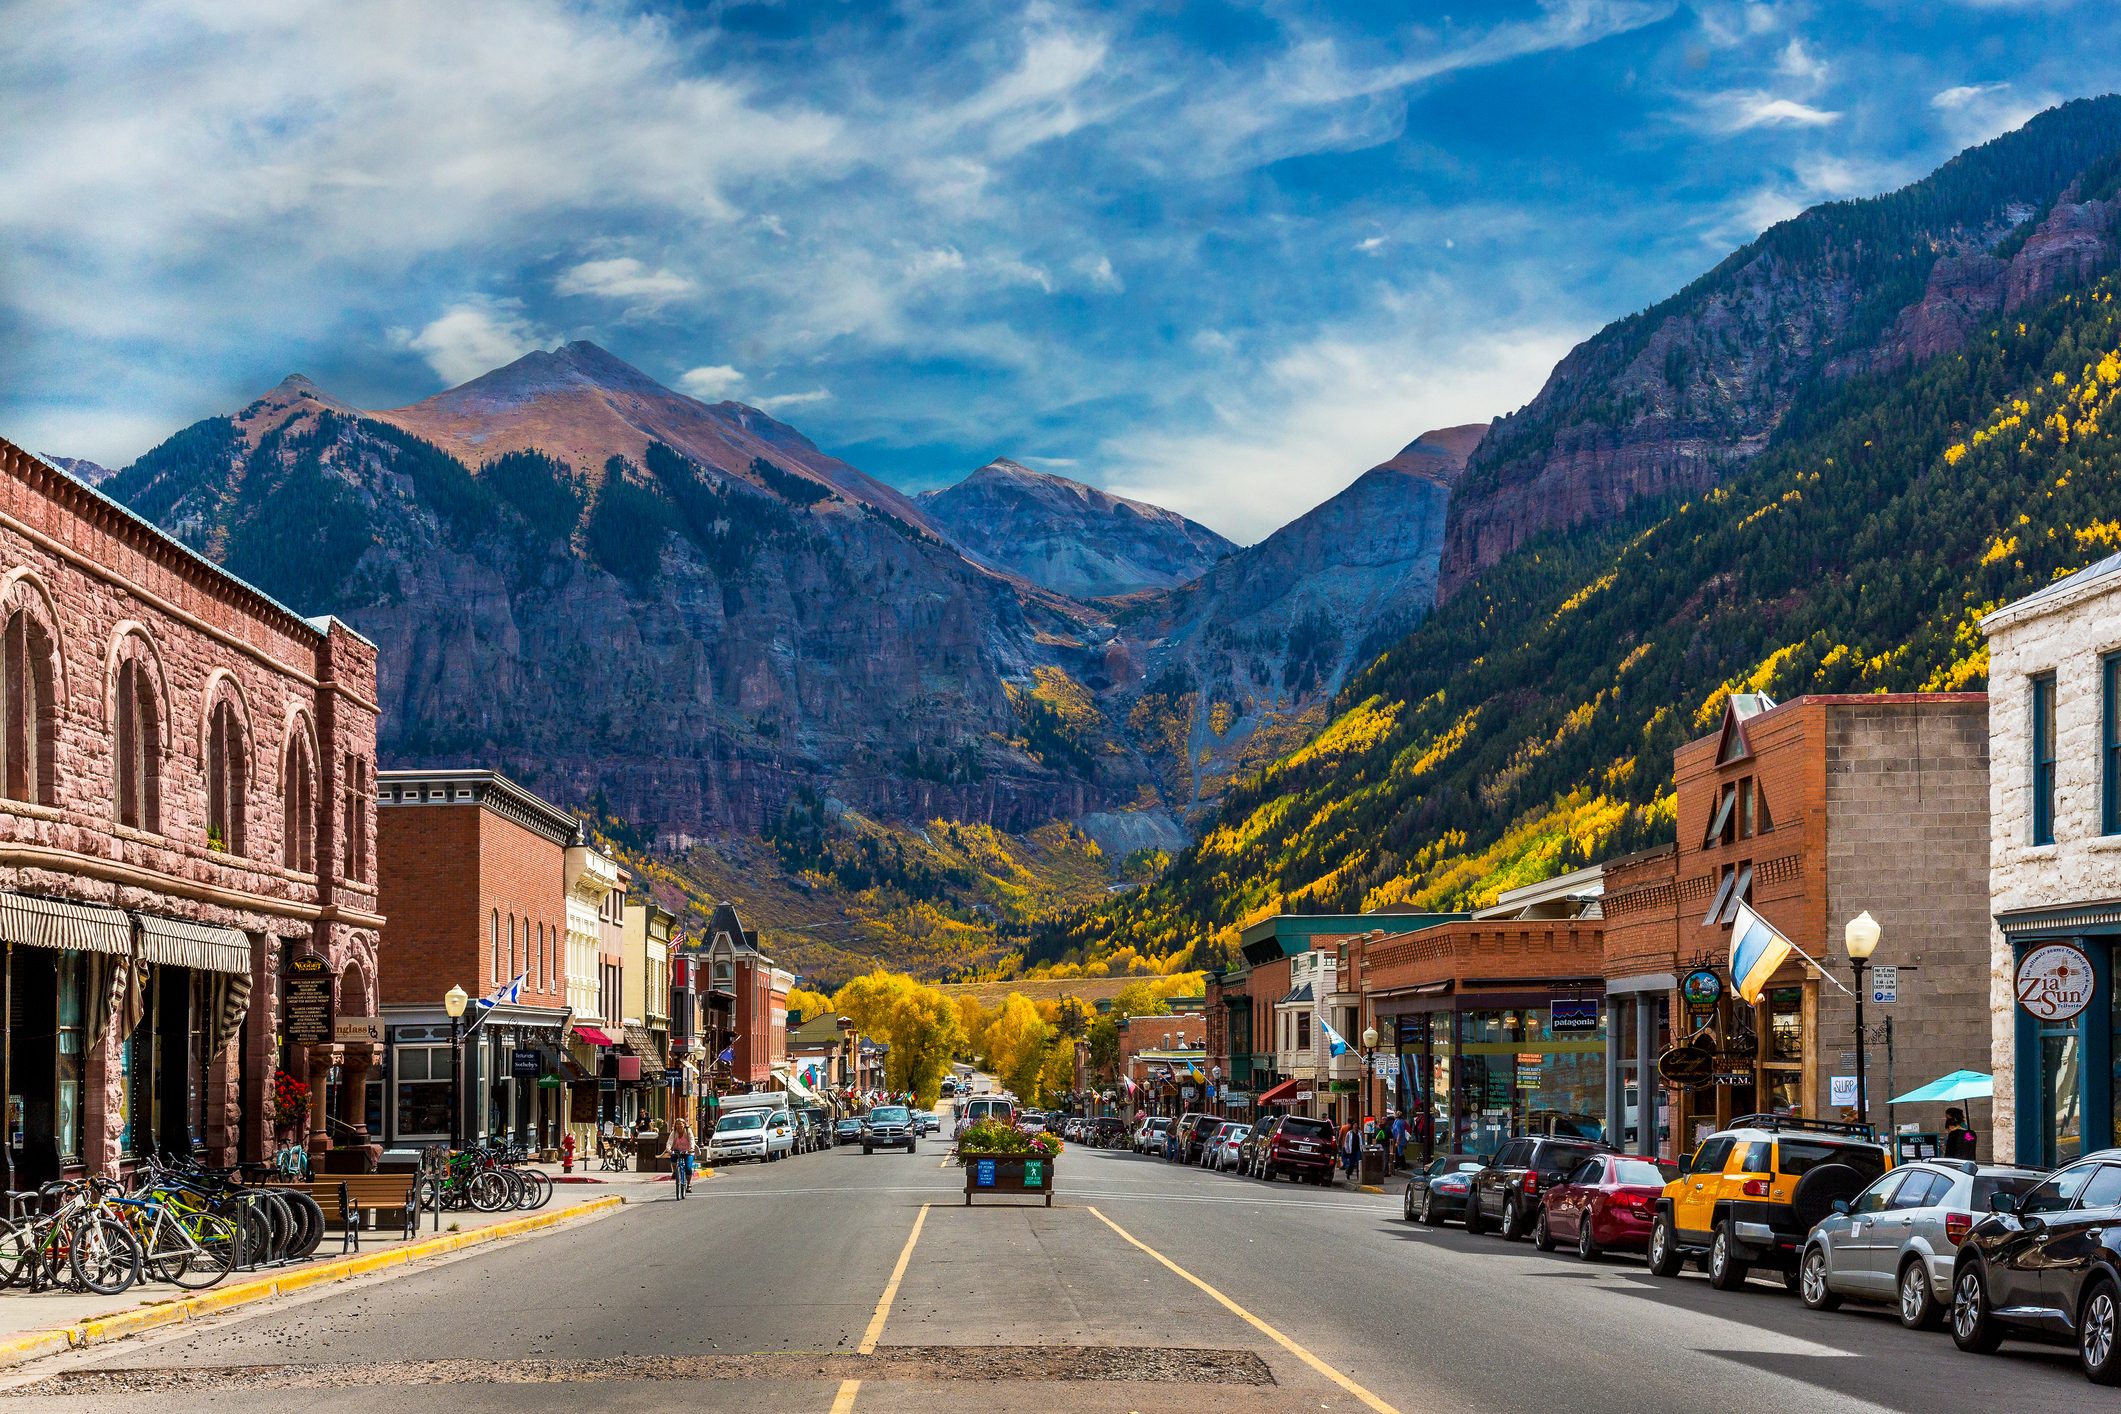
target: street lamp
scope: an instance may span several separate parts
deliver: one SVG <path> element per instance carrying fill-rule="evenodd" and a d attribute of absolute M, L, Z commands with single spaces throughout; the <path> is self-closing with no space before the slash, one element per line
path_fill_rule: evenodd
<path fill-rule="evenodd" d="M 452 1095 L 450 1137 L 452 1151 L 462 1148 L 462 1110 L 463 1088 L 462 1018 L 469 1001 L 468 994 L 458 985 L 454 985 L 444 996 L 443 1005 L 451 1024 L 452 1052 Z"/>
<path fill-rule="evenodd" d="M 1367 1117 L 1374 1118 L 1377 1112 L 1374 1093 L 1374 1081 L 1375 1077 L 1374 1056 L 1379 1034 L 1374 1024 L 1366 1027 L 1361 1037 L 1364 1048 L 1365 1079 L 1364 1084 L 1364 1106 Z"/>
<path fill-rule="evenodd" d="M 1854 976 L 1855 1026 L 1856 1101 L 1860 1123 L 1868 1123 L 1865 1053 L 1864 973 L 1881 937 L 1881 925 L 1865 910 L 1848 922 L 1845 928 L 1845 944 Z"/>

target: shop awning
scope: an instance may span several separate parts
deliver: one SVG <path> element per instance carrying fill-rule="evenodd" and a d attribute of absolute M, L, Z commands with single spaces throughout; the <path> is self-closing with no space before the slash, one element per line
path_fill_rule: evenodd
<path fill-rule="evenodd" d="M 236 930 L 146 914 L 139 914 L 142 960 L 159 965 L 185 967 L 204 971 L 249 974 L 251 970 L 251 949 L 246 935 Z"/>
<path fill-rule="evenodd" d="M 577 1023 L 573 1027 L 574 1034 L 591 1045 L 601 1047 L 612 1047 L 618 1044 L 609 1034 L 595 1026 Z"/>
<path fill-rule="evenodd" d="M 1258 1096 L 1256 1103 L 1259 1107 L 1278 1104 L 1297 1103 L 1312 1097 L 1315 1084 L 1312 1080 L 1299 1078 L 1286 1080 L 1272 1087 Z"/>
<path fill-rule="evenodd" d="M 124 911 L 110 907 L 0 892 L 0 938 L 17 945 L 77 950 L 127 956 L 131 951 L 131 920 Z"/>
<path fill-rule="evenodd" d="M 629 1023 L 624 1028 L 623 1042 L 626 1048 L 645 1063 L 659 1070 L 665 1066 L 664 1052 L 654 1033 L 644 1026 Z"/>

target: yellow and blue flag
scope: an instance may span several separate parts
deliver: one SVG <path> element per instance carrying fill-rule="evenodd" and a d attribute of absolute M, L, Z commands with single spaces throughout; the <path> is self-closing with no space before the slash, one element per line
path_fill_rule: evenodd
<path fill-rule="evenodd" d="M 1735 990 L 1748 1005 L 1755 1004 L 1770 979 L 1794 949 L 1794 944 L 1741 900 L 1731 936 L 1730 973 Z"/>

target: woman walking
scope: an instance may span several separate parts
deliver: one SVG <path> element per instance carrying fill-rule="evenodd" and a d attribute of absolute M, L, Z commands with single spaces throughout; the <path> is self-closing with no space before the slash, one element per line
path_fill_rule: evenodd
<path fill-rule="evenodd" d="M 673 1120 L 670 1134 L 666 1145 L 665 1154 L 670 1158 L 676 1199 L 682 1200 L 689 1194 L 694 1158 L 694 1135 L 689 1120 L 681 1114 Z"/>

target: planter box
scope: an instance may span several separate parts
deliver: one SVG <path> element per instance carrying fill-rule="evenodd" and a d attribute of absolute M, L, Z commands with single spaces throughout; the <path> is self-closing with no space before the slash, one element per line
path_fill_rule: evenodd
<path fill-rule="evenodd" d="M 1056 1160 L 1050 1157 L 1035 1155 L 974 1155 L 963 1158 L 965 1177 L 965 1202 L 968 1207 L 975 1196 L 996 1194 L 1042 1196 L 1046 1207 L 1052 1205 Z"/>

